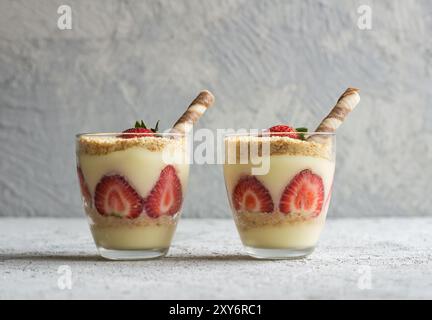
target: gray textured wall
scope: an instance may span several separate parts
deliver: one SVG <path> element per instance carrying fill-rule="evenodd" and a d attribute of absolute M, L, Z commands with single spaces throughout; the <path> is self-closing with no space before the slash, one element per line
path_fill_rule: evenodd
<path fill-rule="evenodd" d="M 73 216 L 82 215 L 75 172 L 74 133 L 90 131 L 120 131 L 141 117 L 153 124 L 158 118 L 166 128 L 181 114 L 188 103 L 202 87 L 215 92 L 217 103 L 200 122 L 200 126 L 214 129 L 224 127 L 266 127 L 283 122 L 314 127 L 347 85 L 361 87 L 362 102 L 339 132 L 337 169 L 334 196 L 330 214 L 334 216 L 417 215 L 432 214 L 432 42 L 432 2 L 400 0 L 366 1 L 300 1 L 222 0 L 70 1 L 0 1 L 0 215 L 27 216 Z M 193 166 L 184 215 L 191 217 L 226 217 L 230 215 L 220 165 Z M 73 30 L 61 31 L 57 29 L 57 6 L 68 3 L 73 9 Z M 357 7 L 362 4 L 372 5 L 373 30 L 359 30 Z"/>

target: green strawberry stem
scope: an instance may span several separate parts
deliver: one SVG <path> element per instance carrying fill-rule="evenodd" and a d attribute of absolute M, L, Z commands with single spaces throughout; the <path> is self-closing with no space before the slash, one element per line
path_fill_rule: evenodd
<path fill-rule="evenodd" d="M 135 122 L 135 126 L 133 127 L 138 128 L 142 128 L 147 129 L 147 128 L 144 122 L 143 121 L 142 119 L 141 121 L 137 121 Z M 155 133 L 159 131 L 158 130 L 160 120 L 158 120 L 154 128 L 151 128 L 150 130 Z"/>
<path fill-rule="evenodd" d="M 308 132 L 308 128 L 304 127 L 300 127 L 295 129 L 299 134 L 298 133 L 299 137 L 303 140 L 306 140 L 305 135 L 306 134 L 303 134 Z"/>
<path fill-rule="evenodd" d="M 159 119 L 156 123 L 155 127 L 153 128 L 155 129 L 151 129 L 152 131 L 156 133 L 157 131 L 158 133 L 158 128 L 160 120 Z"/>

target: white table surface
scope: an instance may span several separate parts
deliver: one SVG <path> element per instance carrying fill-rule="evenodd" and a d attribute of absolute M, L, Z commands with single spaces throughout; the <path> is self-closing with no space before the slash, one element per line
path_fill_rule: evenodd
<path fill-rule="evenodd" d="M 316 251 L 307 259 L 291 261 L 260 261 L 251 259 L 244 254 L 233 221 L 229 220 L 189 219 L 181 220 L 171 249 L 167 257 L 158 260 L 125 262 L 106 261 L 99 257 L 93 242 L 85 219 L 21 218 L 0 218 L 0 298 L 30 298 L 81 299 L 90 298 L 113 299 L 282 299 L 401 298 L 432 298 L 432 218 L 329 219 Z M 64 288 L 61 284 L 68 284 L 66 278 L 69 270 L 71 274 L 71 288 Z"/>

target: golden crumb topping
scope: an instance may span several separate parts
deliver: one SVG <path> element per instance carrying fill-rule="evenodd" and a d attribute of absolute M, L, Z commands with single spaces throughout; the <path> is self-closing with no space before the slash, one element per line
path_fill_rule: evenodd
<path fill-rule="evenodd" d="M 79 153 L 93 155 L 104 155 L 112 152 L 119 151 L 134 147 L 141 147 L 153 152 L 159 152 L 168 146 L 178 148 L 182 150 L 186 148 L 186 142 L 184 137 L 177 138 L 157 137 L 148 136 L 146 137 L 140 137 L 128 138 L 128 139 L 112 136 L 83 135 L 78 138 L 77 143 L 77 152 Z"/>
<path fill-rule="evenodd" d="M 258 155 L 261 156 L 264 154 L 277 155 L 296 155 L 318 157 L 329 160 L 333 159 L 331 139 L 326 139 L 325 143 L 321 143 L 290 138 L 291 137 L 275 136 L 270 137 L 250 136 L 234 136 L 225 138 L 225 149 L 226 153 L 234 151 L 238 160 L 242 155 L 247 157 L 251 150 L 258 150 Z"/>

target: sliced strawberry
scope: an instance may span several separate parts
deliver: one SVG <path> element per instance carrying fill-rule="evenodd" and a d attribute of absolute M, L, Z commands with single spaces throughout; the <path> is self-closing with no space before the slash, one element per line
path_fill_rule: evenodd
<path fill-rule="evenodd" d="M 273 133 L 277 133 L 278 134 L 273 134 L 273 136 L 286 136 L 295 139 L 300 139 L 300 137 L 296 130 L 296 129 L 293 128 L 287 125 L 277 125 L 268 129 L 269 131 Z"/>
<path fill-rule="evenodd" d="M 92 204 L 92 198 L 87 184 L 85 180 L 84 176 L 80 167 L 77 167 L 77 172 L 79 179 L 81 193 L 83 198 L 87 205 L 91 206 Z"/>
<path fill-rule="evenodd" d="M 279 210 L 284 213 L 294 216 L 305 218 L 313 218 L 319 215 L 323 206 L 324 194 L 324 186 L 321 177 L 315 174 L 310 169 L 305 169 L 296 175 L 285 189 L 281 197 L 279 205 Z"/>
<path fill-rule="evenodd" d="M 167 165 L 161 172 L 158 180 L 149 195 L 145 200 L 145 209 L 147 214 L 151 217 L 156 218 L 162 215 L 175 215 L 181 208 L 183 199 L 181 182 L 176 173 L 175 168 L 171 165 Z"/>
<path fill-rule="evenodd" d="M 108 176 L 104 176 L 97 185 L 95 191 L 95 206 L 98 212 L 102 215 L 122 217 L 126 217 L 131 219 L 136 218 L 140 215 L 143 209 L 143 200 L 130 184 L 126 180 L 125 178 L 119 175 L 112 175 Z"/>
<path fill-rule="evenodd" d="M 254 176 L 243 176 L 239 181 L 235 187 L 233 192 L 232 199 L 233 204 L 236 211 L 243 212 L 273 212 L 274 208 L 274 205 L 270 194 L 266 187 Z"/>

